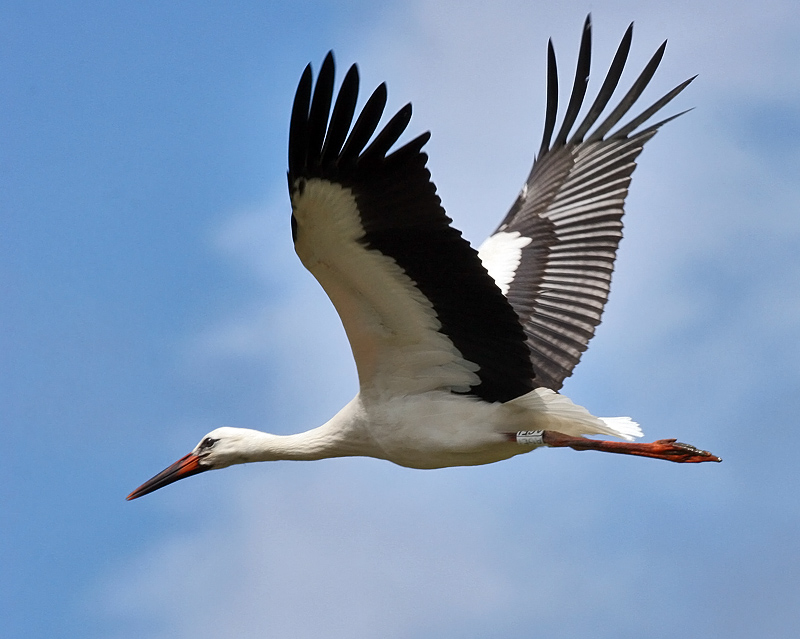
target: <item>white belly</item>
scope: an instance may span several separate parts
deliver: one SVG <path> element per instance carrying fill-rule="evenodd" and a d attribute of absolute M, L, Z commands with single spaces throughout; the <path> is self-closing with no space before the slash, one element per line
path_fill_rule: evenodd
<path fill-rule="evenodd" d="M 523 446 L 509 441 L 505 433 L 529 429 L 532 416 L 529 411 L 521 410 L 507 404 L 488 404 L 480 400 L 447 392 L 435 392 L 416 396 L 397 397 L 371 405 L 369 401 L 363 402 L 370 438 L 375 447 L 374 455 L 403 466 L 415 468 L 435 468 L 493 463 L 532 450 L 534 446 Z"/>

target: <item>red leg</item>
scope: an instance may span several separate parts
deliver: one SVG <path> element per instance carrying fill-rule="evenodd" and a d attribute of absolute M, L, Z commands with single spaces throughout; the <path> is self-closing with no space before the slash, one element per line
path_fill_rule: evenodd
<path fill-rule="evenodd" d="M 596 440 L 577 436 L 570 436 L 554 431 L 546 430 L 541 432 L 541 440 L 544 445 L 551 447 L 569 447 L 575 450 L 591 450 L 648 457 L 681 463 L 722 462 L 720 458 L 708 452 L 687 444 L 678 442 L 674 439 L 664 439 L 649 443 L 636 443 Z M 513 437 L 518 440 L 517 433 Z"/>

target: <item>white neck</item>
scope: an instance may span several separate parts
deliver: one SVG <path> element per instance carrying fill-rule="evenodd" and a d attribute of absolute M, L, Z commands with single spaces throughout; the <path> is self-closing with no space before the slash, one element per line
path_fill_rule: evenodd
<path fill-rule="evenodd" d="M 245 453 L 247 462 L 288 460 L 308 461 L 349 455 L 354 453 L 347 453 L 335 433 L 326 424 L 317 428 L 301 433 L 289 435 L 277 435 L 253 430 L 253 434 Z"/>
<path fill-rule="evenodd" d="M 373 454 L 365 429 L 361 428 L 360 406 L 357 400 L 353 400 L 331 419 L 323 425 L 305 432 L 289 435 L 278 435 L 247 429 L 218 429 L 227 432 L 225 439 L 231 442 L 232 447 L 227 462 L 231 464 L 266 461 L 291 460 L 317 460 L 326 458 Z"/>

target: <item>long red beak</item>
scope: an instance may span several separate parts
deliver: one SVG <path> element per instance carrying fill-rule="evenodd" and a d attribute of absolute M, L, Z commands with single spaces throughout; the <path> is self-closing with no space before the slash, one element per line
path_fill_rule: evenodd
<path fill-rule="evenodd" d="M 209 467 L 200 465 L 200 458 L 192 453 L 189 453 L 167 468 L 143 484 L 127 496 L 126 500 L 132 500 L 152 492 L 179 480 L 212 469 Z"/>

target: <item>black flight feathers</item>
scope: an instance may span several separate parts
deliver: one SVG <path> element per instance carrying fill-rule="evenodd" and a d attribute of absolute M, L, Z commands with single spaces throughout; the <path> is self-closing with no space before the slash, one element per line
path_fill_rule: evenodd
<path fill-rule="evenodd" d="M 538 156 L 567 144 L 575 146 L 581 144 L 590 128 L 594 125 L 610 100 L 619 82 L 631 47 L 633 23 L 629 25 L 616 52 L 609 70 L 596 98 L 578 127 L 567 142 L 567 138 L 577 118 L 587 89 L 590 71 L 591 51 L 591 16 L 587 16 L 583 30 L 573 88 L 563 123 L 552 145 L 550 143 L 555 124 L 558 105 L 558 83 L 556 59 L 552 41 L 548 42 L 547 99 L 545 126 Z M 652 79 L 663 57 L 668 42 L 664 41 L 660 46 L 618 105 L 585 141 L 592 142 L 603 140 L 611 129 L 625 116 Z M 695 75 L 677 86 L 609 137 L 619 139 L 627 137 L 681 92 L 695 79 Z M 655 130 L 686 112 L 686 110 L 650 126 L 639 134 Z"/>
<path fill-rule="evenodd" d="M 376 130 L 386 105 L 387 91 L 385 83 L 378 86 L 367 101 L 351 130 L 358 95 L 359 79 L 357 65 L 352 65 L 344 78 L 331 114 L 335 70 L 332 52 L 329 52 L 322 65 L 312 97 L 312 72 L 310 63 L 304 70 L 296 93 L 291 117 L 289 141 L 289 188 L 297 177 L 321 177 L 337 182 L 349 178 L 359 168 L 365 168 L 377 162 L 400 161 L 405 157 L 417 155 L 430 137 L 430 133 L 424 133 L 387 157 L 388 152 L 409 124 L 412 111 L 411 103 L 407 104 L 382 128 L 369 147 L 365 147 Z"/>

